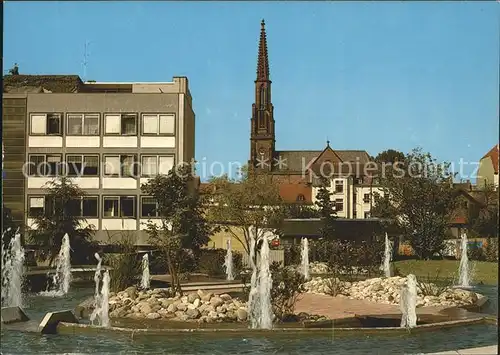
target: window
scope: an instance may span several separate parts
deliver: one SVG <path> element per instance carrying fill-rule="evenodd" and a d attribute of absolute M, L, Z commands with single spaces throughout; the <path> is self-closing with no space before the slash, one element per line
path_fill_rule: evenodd
<path fill-rule="evenodd" d="M 67 175 L 70 176 L 99 176 L 99 156 L 70 155 L 66 155 Z"/>
<path fill-rule="evenodd" d="M 31 115 L 30 119 L 31 127 L 31 134 L 40 135 L 62 135 L 62 114 L 58 113 L 51 113 L 49 114 L 35 114 Z"/>
<path fill-rule="evenodd" d="M 151 197 L 142 197 L 141 200 L 141 217 L 159 217 L 157 209 L 158 207 L 157 203 L 155 199 Z"/>
<path fill-rule="evenodd" d="M 122 196 L 118 197 L 103 197 L 103 213 L 104 217 L 124 217 L 135 218 L 136 214 L 135 212 L 136 200 L 136 196 Z"/>
<path fill-rule="evenodd" d="M 85 217 L 91 217 L 98 218 L 98 196 L 92 197 L 86 197 L 88 196 L 82 198 L 71 200 L 69 204 L 71 215 L 87 218 Z"/>
<path fill-rule="evenodd" d="M 364 194 L 363 202 L 365 203 L 369 203 L 370 201 L 370 195 L 371 194 L 368 193 Z"/>
<path fill-rule="evenodd" d="M 143 114 L 142 117 L 142 135 L 170 135 L 175 133 L 175 115 L 171 114 Z"/>
<path fill-rule="evenodd" d="M 340 212 L 343 211 L 343 199 L 341 198 L 337 198 L 339 199 L 335 199 L 335 210 L 336 212 Z"/>
<path fill-rule="evenodd" d="M 62 158 L 61 155 L 29 155 L 29 176 L 55 176 L 62 175 L 62 166 L 61 162 Z"/>
<path fill-rule="evenodd" d="M 105 117 L 105 134 L 116 135 L 137 135 L 137 114 L 106 114 Z"/>
<path fill-rule="evenodd" d="M 305 201 L 305 196 L 303 194 L 299 194 L 297 197 L 296 201 L 298 202 L 302 202 Z"/>
<path fill-rule="evenodd" d="M 99 135 L 99 114 L 67 114 L 67 135 Z"/>
<path fill-rule="evenodd" d="M 119 155 L 115 156 L 105 156 L 104 159 L 105 168 L 104 173 L 107 176 L 133 177 L 137 175 L 136 156 L 134 155 Z"/>
<path fill-rule="evenodd" d="M 172 168 L 174 164 L 174 156 L 142 156 L 142 176 L 154 176 L 160 174 L 166 175 Z"/>
<path fill-rule="evenodd" d="M 343 193 L 343 189 L 344 185 L 342 180 L 335 180 L 335 193 Z"/>
<path fill-rule="evenodd" d="M 34 217 L 39 216 L 43 214 L 45 210 L 45 199 L 42 195 L 37 197 L 29 197 L 28 200 L 28 214 L 30 217 Z"/>

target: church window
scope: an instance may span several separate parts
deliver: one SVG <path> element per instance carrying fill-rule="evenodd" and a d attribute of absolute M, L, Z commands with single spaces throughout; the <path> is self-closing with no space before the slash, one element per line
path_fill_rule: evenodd
<path fill-rule="evenodd" d="M 261 108 L 264 108 L 266 104 L 266 96 L 265 87 L 262 85 L 260 88 L 260 104 Z"/>
<path fill-rule="evenodd" d="M 298 202 L 302 202 L 305 201 L 305 196 L 303 194 L 299 194 L 297 197 L 296 201 Z"/>

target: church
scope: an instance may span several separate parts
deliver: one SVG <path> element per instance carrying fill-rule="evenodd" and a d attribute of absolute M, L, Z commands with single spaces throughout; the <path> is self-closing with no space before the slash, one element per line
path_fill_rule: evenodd
<path fill-rule="evenodd" d="M 272 174 L 279 181 L 281 197 L 287 202 L 310 204 L 314 203 L 318 185 L 315 181 L 321 167 L 328 163 L 333 167 L 331 183 L 333 197 L 336 202 L 338 215 L 347 218 L 366 218 L 366 208 L 356 208 L 357 204 L 365 205 L 367 200 L 372 198 L 365 195 L 373 193 L 373 180 L 365 173 L 363 167 L 370 162 L 370 155 L 365 150 L 334 150 L 327 141 L 326 148 L 319 150 L 301 150 L 285 151 L 276 149 L 274 108 L 272 102 L 272 84 L 270 73 L 265 23 L 262 19 L 259 42 L 255 86 L 255 96 L 252 108 L 250 142 L 250 153 L 249 166 L 253 166 L 258 171 L 265 171 Z M 357 201 L 362 197 L 363 201 Z"/>

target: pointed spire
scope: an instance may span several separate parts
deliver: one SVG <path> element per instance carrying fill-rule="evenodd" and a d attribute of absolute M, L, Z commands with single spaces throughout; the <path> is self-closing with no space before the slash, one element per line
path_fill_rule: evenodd
<path fill-rule="evenodd" d="M 267 41 L 266 37 L 265 24 L 264 20 L 262 20 L 261 25 L 261 29 L 259 45 L 258 59 L 257 68 L 257 81 L 265 81 L 269 80 L 269 65 L 268 60 Z"/>

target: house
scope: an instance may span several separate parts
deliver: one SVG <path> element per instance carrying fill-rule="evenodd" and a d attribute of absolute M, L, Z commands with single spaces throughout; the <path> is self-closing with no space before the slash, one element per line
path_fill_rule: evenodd
<path fill-rule="evenodd" d="M 480 159 L 478 168 L 476 185 L 479 187 L 482 187 L 486 185 L 492 185 L 498 188 L 499 184 L 499 146 L 497 143 L 493 148 Z"/>

